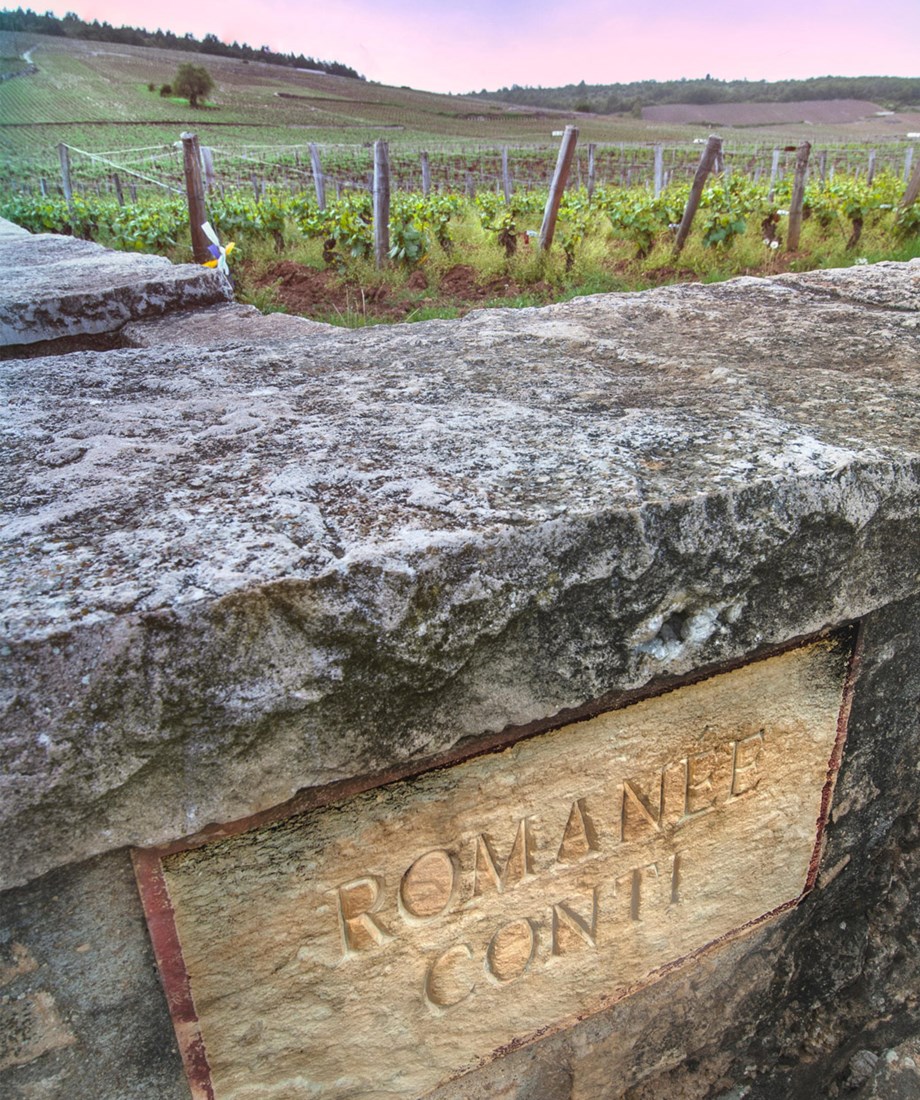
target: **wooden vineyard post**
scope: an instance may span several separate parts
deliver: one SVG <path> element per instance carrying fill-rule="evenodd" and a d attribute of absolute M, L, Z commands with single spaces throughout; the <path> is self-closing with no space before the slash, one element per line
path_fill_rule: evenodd
<path fill-rule="evenodd" d="M 505 205 L 511 204 L 512 186 L 509 164 L 508 147 L 504 146 L 501 153 L 502 171 L 502 179 Z"/>
<path fill-rule="evenodd" d="M 422 182 L 422 190 L 425 197 L 429 196 L 431 189 L 431 177 L 429 157 L 428 152 L 422 151 L 420 154 L 420 158 Z"/>
<path fill-rule="evenodd" d="M 262 190 L 260 181 L 256 173 L 251 173 L 250 180 L 254 195 L 254 199 L 258 204 L 261 200 Z"/>
<path fill-rule="evenodd" d="M 213 150 L 208 147 L 201 147 L 201 161 L 204 174 L 204 186 L 208 192 L 214 187 L 215 181 L 215 177 L 213 157 Z"/>
<path fill-rule="evenodd" d="M 693 219 L 698 208 L 707 176 L 710 174 L 721 155 L 722 142 L 718 136 L 711 135 L 704 150 L 697 168 L 682 218 L 677 233 L 674 249 L 674 257 L 678 256 L 682 250 L 689 234 Z"/>
<path fill-rule="evenodd" d="M 319 210 L 323 212 L 326 208 L 325 181 L 322 170 L 318 146 L 314 143 L 310 143 L 309 150 L 310 148 L 311 165 L 317 202 Z"/>
<path fill-rule="evenodd" d="M 465 193 L 468 200 L 472 201 L 475 197 L 476 192 L 474 179 L 472 173 L 468 171 L 465 178 Z"/>
<path fill-rule="evenodd" d="M 827 151 L 825 148 L 819 155 L 819 171 L 821 184 L 824 186 L 827 178 Z"/>
<path fill-rule="evenodd" d="M 58 148 L 61 170 L 63 194 L 69 208 L 72 208 L 72 198 L 71 169 L 68 146 L 63 143 L 59 143 Z"/>
<path fill-rule="evenodd" d="M 374 255 L 376 268 L 383 268 L 387 263 L 389 251 L 389 226 L 390 189 L 389 170 L 388 143 L 382 140 L 377 140 L 374 145 L 373 206 Z"/>
<path fill-rule="evenodd" d="M 914 153 L 914 147 L 911 146 L 906 150 L 904 160 L 903 179 L 906 184 L 909 180 L 911 175 L 911 171 Z"/>
<path fill-rule="evenodd" d="M 201 160 L 199 142 L 196 134 L 184 132 L 180 136 L 182 141 L 184 156 L 184 169 L 192 246 L 195 263 L 205 263 L 212 258 L 209 248 L 209 241 L 201 227 L 208 219 L 205 203 L 201 172 Z"/>
<path fill-rule="evenodd" d="M 561 143 L 545 209 L 539 237 L 539 248 L 545 251 L 551 247 L 559 208 L 569 172 L 577 141 L 579 131 L 577 127 L 566 126 Z"/>
<path fill-rule="evenodd" d="M 787 237 L 787 248 L 791 251 L 797 250 L 799 245 L 803 216 L 803 206 L 806 176 L 811 146 L 807 141 L 799 145 L 796 156 L 795 170 L 789 214 L 789 223 Z"/>
<path fill-rule="evenodd" d="M 920 196 L 920 160 L 914 168 L 906 188 L 904 195 L 898 205 L 902 208 L 906 208 L 912 205 Z"/>
<path fill-rule="evenodd" d="M 874 149 L 869 151 L 868 157 L 867 176 L 867 184 L 871 186 L 874 179 L 877 153 Z"/>
<path fill-rule="evenodd" d="M 663 188 L 663 147 L 660 143 L 654 146 L 654 181 L 653 186 L 655 199 L 659 196 Z"/>
<path fill-rule="evenodd" d="M 774 148 L 772 154 L 770 178 L 769 186 L 768 201 L 771 205 L 774 201 L 775 187 L 778 171 L 780 156 L 780 152 L 779 148 Z"/>
<path fill-rule="evenodd" d="M 120 206 L 124 206 L 125 202 L 124 195 L 120 178 L 117 173 L 113 173 L 111 178 L 115 190 L 117 201 Z"/>
<path fill-rule="evenodd" d="M 591 201 L 595 187 L 596 181 L 596 143 L 588 143 L 588 150 L 587 183 L 587 193 L 589 202 Z"/>
<path fill-rule="evenodd" d="M 48 192 L 47 183 L 45 177 L 40 177 L 39 182 L 40 192 L 43 197 L 47 197 Z"/>

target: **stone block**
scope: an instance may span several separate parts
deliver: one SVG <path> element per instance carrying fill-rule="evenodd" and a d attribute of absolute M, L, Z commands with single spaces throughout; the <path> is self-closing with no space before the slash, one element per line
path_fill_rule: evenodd
<path fill-rule="evenodd" d="M 0 1094 L 12 1100 L 61 1100 L 86 1097 L 101 1100 L 187 1100 L 189 1093 L 167 1007 L 161 990 L 127 852 L 117 852 L 53 872 L 19 889 L 0 894 Z"/>
<path fill-rule="evenodd" d="M 1 826 L 9 884 L 61 863 L 129 843 L 149 845 L 268 808 L 310 787 L 423 759 L 494 730 L 543 720 L 594 699 L 727 660 L 860 616 L 917 589 L 920 316 L 911 306 L 920 264 L 874 271 L 893 307 L 836 299 L 821 285 L 763 280 L 586 299 L 541 310 L 479 312 L 463 320 L 342 333 L 274 346 L 187 351 L 182 345 L 7 362 L 8 422 L 15 463 L 9 482 L 3 597 L 9 718 L 3 737 L 4 791 Z"/>
<path fill-rule="evenodd" d="M 88 241 L 51 234 L 34 235 L 10 230 L 0 233 L 0 269 L 5 273 L 0 291 L 0 346 L 25 345 L 67 337 L 112 332 L 131 320 L 164 314 L 169 311 L 230 301 L 233 294 L 226 279 L 216 271 L 192 264 L 174 265 L 163 257 L 114 251 Z"/>
<path fill-rule="evenodd" d="M 665 924 L 646 926 L 662 947 L 653 969 L 591 974 L 610 995 L 554 1017 L 541 994 L 535 1024 L 477 1036 L 470 1058 L 421 1086 L 433 1100 L 591 1100 L 872 1095 L 909 1087 L 920 1018 L 918 825 L 920 538 L 920 263 L 588 298 L 540 310 L 476 312 L 463 320 L 211 347 L 180 343 L 5 363 L 9 507 L 3 522 L 0 844 L 4 850 L 0 971 L 10 1034 L 0 1088 L 24 1097 L 81 1095 L 94 1063 L 93 1096 L 185 1096 L 124 847 L 168 846 L 163 869 L 231 851 L 242 820 L 280 840 L 292 815 L 357 797 L 404 805 L 375 824 L 405 848 L 409 886 L 380 895 L 424 924 L 446 881 L 444 858 L 410 850 L 412 806 L 456 767 L 474 770 L 576 723 L 603 743 L 606 716 L 640 700 L 689 698 L 696 683 L 764 666 L 808 639 L 856 638 L 852 707 L 835 791 L 823 789 L 812 823 L 827 820 L 801 893 L 773 889 L 718 943 L 722 905 L 751 895 L 722 886 L 710 903 L 714 941 L 671 957 Z M 559 768 L 566 796 L 609 773 L 622 801 L 628 778 L 579 747 Z M 347 895 L 342 921 L 356 934 L 391 931 L 370 886 Z M 270 1013 L 240 993 L 233 1040 L 258 1046 Z M 501 882 L 515 848 L 496 824 L 479 867 Z M 591 909 L 555 902 L 559 937 L 591 938 Z M 397 872 L 356 866 L 359 825 L 334 839 L 353 883 Z M 94 922 L 124 956 L 123 1001 L 86 925 Z M 662 718 L 635 741 L 651 761 L 680 723 Z M 172 964 L 208 970 L 193 920 Z M 221 1053 L 205 1041 L 189 1074 L 197 1099 Z M 239 1095 L 293 1094 L 291 1082 L 247 1081 L 244 1067 L 233 1080 Z M 769 692 L 794 717 L 805 709 L 788 675 Z M 799 771 L 810 724 L 792 722 L 788 761 Z M 520 953 L 506 942 L 492 947 L 492 970 L 507 975 Z M 647 783 L 628 807 L 652 828 L 657 818 Z M 255 909 L 239 912 L 258 958 L 258 936 L 270 928 Z M 243 889 L 232 862 L 221 868 L 228 906 Z M 295 950 L 282 960 L 282 977 L 312 973 Z M 779 824 L 762 872 L 785 859 Z M 195 1021 L 170 992 L 180 1035 Z M 383 1018 L 392 1007 L 384 986 L 368 1011 Z M 370 1100 L 366 1085 L 343 1082 L 339 1095 Z M 204 880 L 166 886 L 187 901 Z"/>
<path fill-rule="evenodd" d="M 190 1065 L 206 1049 L 210 1084 L 218 1100 L 239 1100 L 255 1091 L 411 1100 L 513 1048 L 601 1010 L 691 957 L 711 952 L 794 905 L 814 883 L 830 791 L 842 742 L 849 641 L 841 638 L 812 643 L 462 762 L 312 808 L 241 826 L 240 833 L 195 848 L 135 856 L 170 1001 L 195 1007 L 181 1014 L 183 1042 Z M 176 944 L 181 947 L 182 969 L 173 972 Z"/>
<path fill-rule="evenodd" d="M 336 333 L 335 326 L 313 321 L 306 318 L 282 313 L 263 314 L 252 306 L 236 304 L 224 304 L 203 309 L 171 313 L 160 318 L 128 323 L 122 331 L 122 339 L 125 346 L 150 348 L 167 345 L 178 345 L 212 347 L 236 343 L 265 343 L 290 340 L 321 333 Z"/>

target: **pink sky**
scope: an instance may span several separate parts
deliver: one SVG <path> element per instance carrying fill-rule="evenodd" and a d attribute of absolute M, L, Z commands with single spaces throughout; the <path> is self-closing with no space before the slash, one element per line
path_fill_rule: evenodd
<path fill-rule="evenodd" d="M 567 0 L 470 0 L 448 3 L 430 0 L 254 0 L 250 4 L 213 0 L 160 0 L 154 5 L 136 0 L 68 0 L 65 10 L 73 10 L 83 18 L 203 35 L 209 31 L 221 38 L 344 62 L 374 81 L 444 92 L 460 92 L 518 84 L 553 86 L 584 80 L 589 83 L 704 76 L 707 72 L 718 78 L 774 79 L 828 75 L 920 75 L 920 0 L 891 0 L 875 5 L 853 0 L 774 0 L 754 6 L 746 0 Z"/>

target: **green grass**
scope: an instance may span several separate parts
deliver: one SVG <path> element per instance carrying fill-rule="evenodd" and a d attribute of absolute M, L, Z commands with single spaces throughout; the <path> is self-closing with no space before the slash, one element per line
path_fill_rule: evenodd
<path fill-rule="evenodd" d="M 464 205 L 451 222 L 454 247 L 449 253 L 431 240 L 423 266 L 428 288 L 410 290 L 406 284 L 413 267 L 391 266 L 379 272 L 369 260 L 350 261 L 342 275 L 349 285 L 342 308 L 310 314 L 314 319 L 355 328 L 397 319 L 409 321 L 454 317 L 473 308 L 526 307 L 597 293 L 635 291 L 682 281 L 717 282 L 743 275 L 765 276 L 782 272 L 844 267 L 887 259 L 904 261 L 920 256 L 920 235 L 901 241 L 893 233 L 893 213 L 882 208 L 867 213 L 863 236 L 856 249 L 847 249 L 850 223 L 841 217 L 823 226 L 815 216 L 805 221 L 799 251 L 771 250 L 764 242 L 757 217 L 729 245 L 705 246 L 701 226 L 693 233 L 679 258 L 674 257 L 672 235 L 662 231 L 648 255 L 638 258 L 633 240 L 616 232 L 606 217 L 595 214 L 568 270 L 562 249 L 556 246 L 547 255 L 523 248 L 509 258 L 473 209 Z M 293 223 L 285 225 L 283 259 L 322 270 L 321 242 L 304 238 Z M 245 236 L 241 251 L 248 273 L 263 274 L 281 257 L 267 240 Z M 508 292 L 489 295 L 450 292 L 458 263 L 468 266 L 479 286 L 508 285 Z M 386 287 L 385 317 L 371 303 L 375 288 Z M 519 218 L 519 230 L 539 223 L 539 216 Z M 255 302 L 265 309 L 265 299 Z"/>
<path fill-rule="evenodd" d="M 440 319 L 450 320 L 455 319 L 460 316 L 462 312 L 460 308 L 456 306 L 424 306 L 406 315 L 405 322 L 413 322 Z"/>
<path fill-rule="evenodd" d="M 257 287 L 247 283 L 242 287 L 238 285 L 236 300 L 242 304 L 251 305 L 258 309 L 262 314 L 277 313 L 288 313 L 287 309 L 278 301 L 275 289 L 271 287 Z"/>

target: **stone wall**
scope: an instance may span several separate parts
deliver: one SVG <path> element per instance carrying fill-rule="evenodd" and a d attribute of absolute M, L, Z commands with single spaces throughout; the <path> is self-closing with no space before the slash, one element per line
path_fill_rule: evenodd
<path fill-rule="evenodd" d="M 137 339 L 144 347 L 6 362 L 10 507 L 4 523 L 2 864 L 0 1085 L 16 1097 L 187 1097 L 189 1093 L 130 867 L 128 846 L 161 847 L 160 857 L 210 825 L 212 842 L 246 818 L 275 838 L 289 815 L 352 802 L 386 780 L 410 808 L 429 780 L 410 777 L 465 760 L 675 688 L 700 680 L 831 630 L 856 650 L 846 741 L 830 809 L 809 880 L 718 943 L 669 960 L 584 1012 L 529 1030 L 429 1094 L 441 1098 L 783 1097 L 916 1095 L 918 880 L 918 602 L 920 598 L 920 263 L 595 297 L 538 310 L 482 311 L 459 321 L 248 340 L 241 330 L 212 345 Z M 197 989 L 189 937 L 169 985 L 174 1017 L 188 970 Z M 344 1065 L 364 1023 L 358 1008 L 341 1020 Z M 803 745 L 806 727 L 790 687 L 788 727 Z M 312 1085 L 281 1076 L 278 1096 L 311 1095 Z M 268 1014 L 261 1008 L 242 1031 L 257 1048 Z M 366 1086 L 339 1084 L 328 1096 L 368 1096 Z M 412 1095 L 390 1080 L 375 1096 Z M 212 1095 L 248 1095 L 243 1082 Z M 437 1044 L 435 1028 L 408 1041 Z"/>

